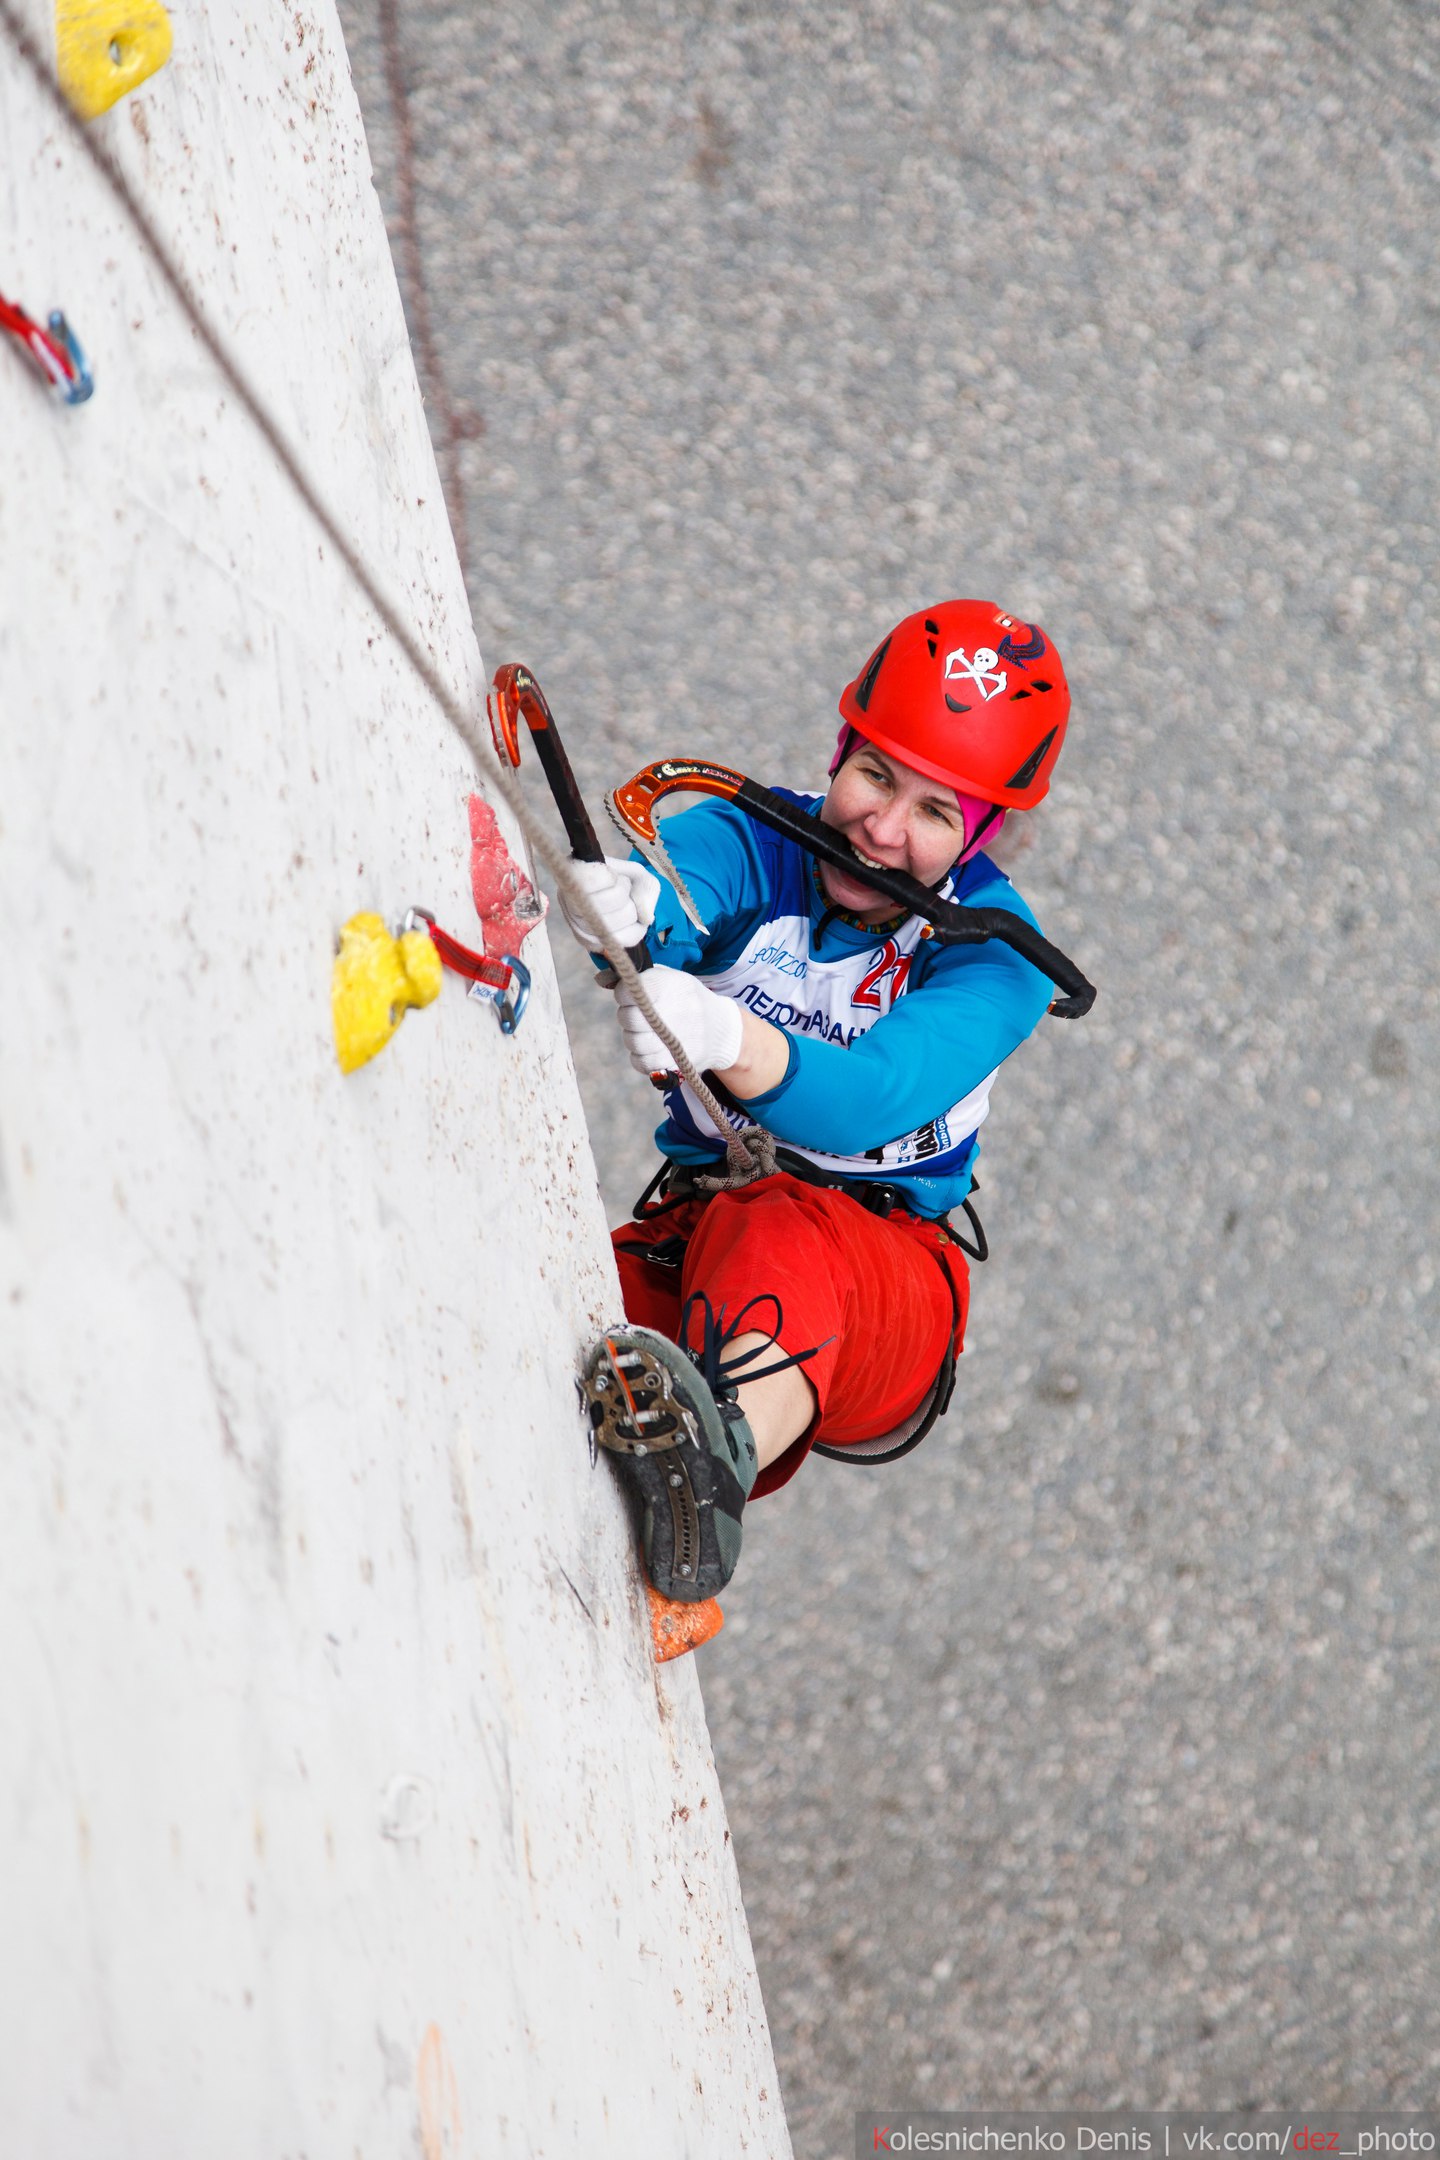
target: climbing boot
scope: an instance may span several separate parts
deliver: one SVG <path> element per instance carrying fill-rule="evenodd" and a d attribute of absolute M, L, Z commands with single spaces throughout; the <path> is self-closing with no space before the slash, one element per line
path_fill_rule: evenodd
<path fill-rule="evenodd" d="M 648 1578 L 663 1597 L 692 1604 L 714 1596 L 733 1576 L 741 1548 L 743 1507 L 759 1473 L 754 1439 L 730 1388 L 715 1393 L 689 1354 L 666 1337 L 644 1327 L 628 1324 L 604 1336 L 588 1357 L 580 1384 L 597 1443 L 612 1454 L 643 1504 L 642 1545 Z"/>

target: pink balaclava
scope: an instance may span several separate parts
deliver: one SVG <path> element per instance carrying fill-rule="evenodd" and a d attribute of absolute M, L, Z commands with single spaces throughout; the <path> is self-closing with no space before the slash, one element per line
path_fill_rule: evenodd
<path fill-rule="evenodd" d="M 953 790 L 964 817 L 966 837 L 965 845 L 956 859 L 956 868 L 969 859 L 983 842 L 993 842 L 1003 827 L 1006 811 L 984 799 Z M 829 767 L 829 776 L 833 778 L 843 763 L 866 739 L 846 721 L 837 734 L 836 750 Z"/>

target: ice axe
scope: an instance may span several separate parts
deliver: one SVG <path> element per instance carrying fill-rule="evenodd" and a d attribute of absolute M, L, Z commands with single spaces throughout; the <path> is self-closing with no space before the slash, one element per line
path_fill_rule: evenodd
<path fill-rule="evenodd" d="M 530 670 L 521 663 L 505 663 L 496 668 L 487 700 L 487 713 L 497 755 L 517 769 L 520 762 L 519 720 L 523 719 L 530 731 L 575 860 L 592 863 L 604 862 L 604 854 L 544 693 Z M 643 937 L 626 952 L 637 972 L 644 972 L 654 965 L 647 941 Z M 676 1084 L 675 1074 L 652 1073 L 652 1084 L 663 1090 Z"/>
<path fill-rule="evenodd" d="M 604 852 L 576 781 L 548 703 L 532 672 L 521 663 L 504 663 L 496 669 L 486 703 L 496 753 L 516 769 L 520 762 L 519 720 L 525 719 L 569 841 L 572 856 L 580 862 L 603 863 Z M 644 938 L 626 952 L 637 971 L 645 971 L 654 963 Z"/>
<path fill-rule="evenodd" d="M 862 862 L 846 839 L 808 811 L 731 768 L 705 761 L 666 759 L 648 765 L 605 797 L 607 810 L 626 837 L 670 883 L 693 921 L 701 923 L 693 901 L 658 834 L 655 807 L 671 792 L 696 792 L 736 802 L 759 821 L 924 920 L 940 944 L 1003 941 L 1048 977 L 1062 994 L 1049 1005 L 1051 1015 L 1068 1018 L 1083 1016 L 1094 1002 L 1096 990 L 1076 965 L 1020 916 L 1001 908 L 974 908 L 943 898 L 905 873 Z"/>

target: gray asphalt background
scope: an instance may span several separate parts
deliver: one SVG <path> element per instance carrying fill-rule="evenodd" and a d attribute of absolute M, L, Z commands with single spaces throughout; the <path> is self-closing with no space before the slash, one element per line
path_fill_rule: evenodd
<path fill-rule="evenodd" d="M 591 795 L 662 752 L 717 755 L 771 781 L 822 780 L 842 684 L 901 612 L 961 591 L 1043 620 L 1066 656 L 1077 712 L 1055 791 L 1010 866 L 1048 930 L 1102 986 L 1090 1019 L 1045 1023 L 997 1085 L 981 1171 L 995 1258 L 977 1279 L 971 1341 L 949 1425 L 903 1466 L 870 1472 L 819 1464 L 751 1515 L 745 1562 L 701 1671 L 800 2160 L 848 2153 L 852 2110 L 879 2104 L 1418 2106 L 1440 2088 L 1437 1892 L 1436 763 L 1440 661 L 1435 478 L 1440 16 L 1417 4 L 754 5 L 481 7 L 428 0 L 344 0 L 354 64 L 463 532 L 482 651 L 536 667 Z M 648 1173 L 653 1100 L 616 1054 L 606 1002 L 566 958 L 576 1043 L 615 1219 Z"/>

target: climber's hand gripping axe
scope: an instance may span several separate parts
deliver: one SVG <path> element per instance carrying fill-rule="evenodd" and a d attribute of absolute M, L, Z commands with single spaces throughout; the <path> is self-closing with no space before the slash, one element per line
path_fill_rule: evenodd
<path fill-rule="evenodd" d="M 524 720 L 532 737 L 575 860 L 590 863 L 604 862 L 604 854 L 544 694 L 530 670 L 520 663 L 504 663 L 496 669 L 487 699 L 487 713 L 497 755 L 514 769 L 520 765 L 520 719 Z M 650 969 L 654 961 L 644 937 L 626 952 L 637 973 Z M 674 1075 L 651 1075 L 656 1086 L 668 1087 L 674 1084 Z"/>

